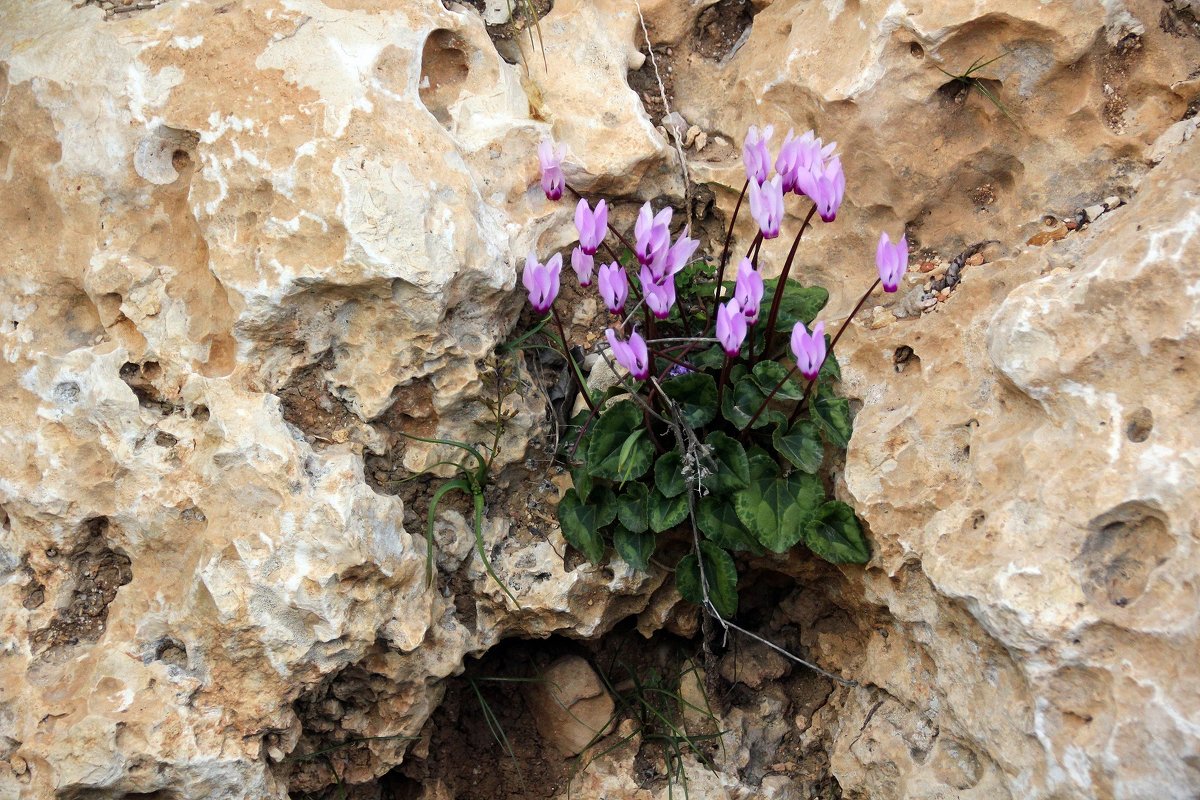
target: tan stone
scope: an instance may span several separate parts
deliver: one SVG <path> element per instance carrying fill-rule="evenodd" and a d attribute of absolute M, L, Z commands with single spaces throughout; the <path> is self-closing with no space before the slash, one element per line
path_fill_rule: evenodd
<path fill-rule="evenodd" d="M 596 743 L 611 730 L 615 723 L 614 713 L 615 705 L 596 672 L 586 660 L 577 656 L 565 656 L 547 666 L 538 677 L 538 682 L 527 685 L 526 698 L 538 730 L 542 737 L 566 756 L 574 756 Z"/>

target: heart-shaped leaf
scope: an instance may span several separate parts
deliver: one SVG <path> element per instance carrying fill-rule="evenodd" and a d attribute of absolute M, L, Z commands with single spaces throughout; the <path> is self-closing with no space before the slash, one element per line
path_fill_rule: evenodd
<path fill-rule="evenodd" d="M 656 532 L 662 532 L 671 528 L 683 521 L 688 515 L 688 498 L 685 492 L 673 498 L 667 498 L 656 489 L 650 491 L 648 496 L 649 524 L 652 530 Z"/>
<path fill-rule="evenodd" d="M 774 459 L 764 448 L 754 445 L 747 449 L 747 454 L 749 466 L 749 476 L 751 480 L 762 478 L 774 478 L 779 476 L 781 470 Z"/>
<path fill-rule="evenodd" d="M 593 492 L 592 503 L 581 503 L 574 489 L 566 491 L 558 507 L 558 517 L 561 529 L 566 540 L 593 563 L 599 563 L 604 557 L 604 541 L 600 534 L 602 528 L 612 522 L 616 515 L 616 503 L 611 491 L 606 487 L 597 487 Z"/>
<path fill-rule="evenodd" d="M 647 497 L 649 493 L 646 485 L 639 482 L 626 484 L 616 498 L 617 515 L 621 524 L 631 532 L 640 533 L 646 531 L 649 525 Z"/>
<path fill-rule="evenodd" d="M 704 536 L 719 546 L 732 551 L 747 551 L 761 555 L 762 549 L 739 519 L 731 499 L 709 495 L 701 499 L 697 505 L 696 516 L 697 525 Z"/>
<path fill-rule="evenodd" d="M 725 617 L 731 617 L 736 613 L 738 603 L 736 566 L 731 556 L 712 542 L 705 541 L 700 543 L 700 551 L 704 561 L 704 572 L 701 576 L 700 563 L 694 552 L 682 557 L 676 568 L 676 585 L 683 599 L 702 605 L 704 597 L 703 581 L 707 581 L 709 598 L 718 613 Z"/>
<path fill-rule="evenodd" d="M 738 441 L 720 431 L 714 431 L 708 435 L 705 442 L 711 450 L 712 462 L 709 466 L 713 471 L 703 478 L 702 485 L 712 493 L 721 494 L 744 488 L 749 484 L 749 467 L 745 450 Z"/>
<path fill-rule="evenodd" d="M 853 510 L 849 505 L 839 501 L 830 501 L 821 505 L 816 514 L 804 528 L 804 542 L 815 554 L 832 563 L 866 563 L 870 558 L 870 550 Z"/>
<path fill-rule="evenodd" d="M 832 444 L 843 449 L 847 447 L 852 434 L 852 425 L 849 404 L 846 398 L 835 396 L 829 386 L 820 386 L 816 396 L 813 400 L 811 417 Z"/>
<path fill-rule="evenodd" d="M 726 356 L 721 345 L 715 344 L 706 350 L 696 353 L 689 354 L 688 360 L 699 368 L 717 370 L 723 366 Z"/>
<path fill-rule="evenodd" d="M 655 547 L 655 537 L 648 532 L 636 533 L 629 530 L 622 525 L 618 525 L 613 534 L 613 542 L 614 548 L 621 559 L 636 570 L 645 571 L 649 569 L 649 559 L 653 554 Z"/>
<path fill-rule="evenodd" d="M 571 470 L 572 483 L 577 494 L 581 502 L 586 502 L 592 489 L 593 483 L 592 477 L 588 472 L 585 465 L 581 465 Z"/>
<path fill-rule="evenodd" d="M 796 382 L 794 375 L 789 378 L 789 369 L 774 361 L 761 361 L 753 367 L 751 374 L 752 379 L 765 396 L 769 396 L 775 390 L 774 399 L 785 400 L 799 400 L 803 395 L 803 387 Z"/>
<path fill-rule="evenodd" d="M 659 457 L 655 465 L 654 472 L 655 484 L 658 490 L 666 497 L 671 498 L 682 494 L 686 489 L 686 480 L 682 473 L 682 457 L 679 451 L 672 450 Z"/>
<path fill-rule="evenodd" d="M 645 434 L 642 412 L 635 403 L 626 401 L 616 403 L 601 414 L 589 436 L 587 455 L 588 469 L 592 476 L 620 482 L 635 480 L 648 470 L 652 462 L 653 444 Z"/>
<path fill-rule="evenodd" d="M 744 429 L 765 401 L 766 395 L 749 375 L 726 389 L 722 402 L 722 415 L 739 430 Z M 767 408 L 755 419 L 753 427 L 757 429 L 773 422 L 782 422 L 786 417 L 777 409 Z"/>
<path fill-rule="evenodd" d="M 698 428 L 710 422 L 716 417 L 717 393 L 716 382 L 710 375 L 700 372 L 693 372 L 669 379 L 662 384 L 662 391 L 679 406 L 682 417 L 689 427 Z"/>
<path fill-rule="evenodd" d="M 814 476 L 798 472 L 783 478 L 757 480 L 734 495 L 734 504 L 739 519 L 763 546 L 776 553 L 785 552 L 803 538 L 805 525 L 813 518 L 824 499 L 824 493 L 820 481 Z"/>
<path fill-rule="evenodd" d="M 827 290 L 819 286 L 806 287 L 789 280 L 785 285 L 776 320 L 776 330 L 790 333 L 797 320 L 810 325 L 827 303 L 829 295 Z M 765 281 L 764 297 L 773 297 L 777 280 Z"/>
<path fill-rule="evenodd" d="M 777 427 L 773 433 L 772 441 L 777 451 L 795 466 L 807 473 L 815 474 L 823 462 L 824 448 L 817 425 L 809 421 L 801 420 L 785 432 L 784 426 Z"/>

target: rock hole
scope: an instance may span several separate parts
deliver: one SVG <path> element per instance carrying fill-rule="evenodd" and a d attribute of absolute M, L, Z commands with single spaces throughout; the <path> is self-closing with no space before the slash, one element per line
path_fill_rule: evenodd
<path fill-rule="evenodd" d="M 134 168 L 138 175 L 150 183 L 158 185 L 173 184 L 194 161 L 191 155 L 199 144 L 200 138 L 197 132 L 164 126 L 160 126 L 142 139 L 135 148 L 134 157 Z"/>
<path fill-rule="evenodd" d="M 1153 414 L 1147 407 L 1141 407 L 1126 417 L 1126 436 L 1132 443 L 1140 443 L 1147 440 L 1153 429 Z"/>
<path fill-rule="evenodd" d="M 922 59 L 925 54 L 924 48 L 918 43 L 914 42 L 910 44 L 909 50 L 910 54 L 913 58 Z"/>
<path fill-rule="evenodd" d="M 462 37 L 450 30 L 439 29 L 432 32 L 426 40 L 422 53 L 421 76 L 419 95 L 422 102 L 441 124 L 448 127 L 451 122 L 450 108 L 458 99 L 469 74 L 469 66 L 467 52 L 468 45 Z"/>
<path fill-rule="evenodd" d="M 894 368 L 897 373 L 902 373 L 909 369 L 913 369 L 918 373 L 920 370 L 921 359 L 915 352 L 911 346 L 905 345 L 896 348 L 893 354 L 893 360 Z"/>
<path fill-rule="evenodd" d="M 154 644 L 154 660 L 158 660 L 183 669 L 188 668 L 188 656 L 186 646 L 181 642 L 171 637 L 165 637 Z"/>
<path fill-rule="evenodd" d="M 707 8 L 699 15 L 695 32 L 693 36 L 693 49 L 705 58 L 719 62 L 731 57 L 749 36 L 756 7 L 750 0 L 721 0 Z"/>
<path fill-rule="evenodd" d="M 56 385 L 53 390 L 53 396 L 56 402 L 63 405 L 70 405 L 75 403 L 79 400 L 80 394 L 80 387 L 75 381 L 66 381 Z"/>
<path fill-rule="evenodd" d="M 1175 549 L 1175 541 L 1160 513 L 1143 503 L 1135 501 L 1124 503 L 1097 517 L 1089 525 L 1090 532 L 1084 543 L 1078 562 L 1085 594 L 1092 603 L 1108 603 L 1117 607 L 1125 607 L 1144 595 L 1151 572 L 1166 561 Z"/>

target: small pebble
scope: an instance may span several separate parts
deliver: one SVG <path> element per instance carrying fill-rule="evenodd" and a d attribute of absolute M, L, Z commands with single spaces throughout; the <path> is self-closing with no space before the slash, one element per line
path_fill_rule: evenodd
<path fill-rule="evenodd" d="M 969 266 L 978 266 L 984 264 L 984 255 L 981 253 L 975 253 L 966 260 L 965 264 Z"/>
<path fill-rule="evenodd" d="M 921 262 L 918 267 L 920 272 L 925 273 L 930 272 L 937 267 L 937 262 L 931 261 L 927 261 L 925 262 Z"/>
<path fill-rule="evenodd" d="M 944 288 L 937 293 L 937 298 L 940 303 L 945 300 L 950 296 L 951 290 L 948 288 Z"/>
<path fill-rule="evenodd" d="M 1068 230 L 1065 224 L 1054 229 L 1040 232 L 1031 237 L 1026 243 L 1033 246 L 1042 246 L 1051 242 L 1065 238 L 1068 232 Z"/>
<path fill-rule="evenodd" d="M 700 128 L 695 125 L 691 125 L 685 134 L 684 147 L 691 147 L 696 138 L 700 132 Z"/>
<path fill-rule="evenodd" d="M 1123 205 L 1123 200 L 1117 196 L 1112 196 L 1104 199 L 1104 205 L 1109 211 Z"/>
<path fill-rule="evenodd" d="M 715 144 L 719 146 L 723 147 L 729 144 L 729 142 L 726 138 L 721 136 L 717 136 L 714 140 Z"/>
<path fill-rule="evenodd" d="M 19 775 L 23 775 L 27 769 L 27 763 L 25 759 L 19 755 L 11 758 L 9 762 L 11 768 L 14 774 Z"/>
<path fill-rule="evenodd" d="M 707 143 L 707 134 L 702 131 L 697 134 L 695 142 L 695 150 L 698 152 L 703 150 Z"/>
<path fill-rule="evenodd" d="M 1107 210 L 1103 204 L 1098 205 L 1093 205 L 1085 208 L 1084 211 L 1087 221 L 1094 221 Z"/>
<path fill-rule="evenodd" d="M 895 319 L 894 315 L 881 306 L 874 306 L 872 316 L 868 326 L 869 330 L 878 330 L 892 323 Z"/>
<path fill-rule="evenodd" d="M 1078 228 L 1078 224 L 1074 219 L 1065 221 L 1066 228 L 1070 231 L 1074 231 Z"/>

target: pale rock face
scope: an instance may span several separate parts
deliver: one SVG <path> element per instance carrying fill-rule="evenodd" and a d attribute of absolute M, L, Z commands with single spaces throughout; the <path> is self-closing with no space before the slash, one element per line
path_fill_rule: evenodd
<path fill-rule="evenodd" d="M 509 333 L 523 300 L 515 276 L 526 251 L 545 254 L 571 243 L 570 203 L 547 204 L 537 184 L 535 145 L 548 134 L 569 144 L 568 181 L 585 191 L 622 194 L 614 219 L 647 199 L 684 196 L 677 163 L 625 76 L 643 65 L 637 7 L 622 0 L 560 0 L 542 22 L 549 69 L 524 41 L 524 67 L 504 63 L 474 10 L 435 3 L 266 0 L 220 4 L 176 0 L 106 21 L 97 7 L 42 0 L 0 10 L 0 443 L 0 796 L 39 799 L 163 792 L 186 798 L 281 798 L 331 783 L 316 763 L 283 760 L 324 740 L 416 735 L 441 699 L 441 680 L 506 636 L 601 636 L 619 619 L 637 615 L 641 631 L 697 632 L 662 576 L 563 565 L 560 533 L 533 538 L 499 513 L 485 521 L 482 545 L 524 608 L 516 610 L 480 566 L 467 520 L 451 509 L 439 516 L 437 561 L 460 585 L 426 590 L 424 538 L 404 531 L 402 503 L 367 484 L 363 455 L 395 445 L 394 429 L 472 440 L 483 409 L 478 361 Z M 777 611 L 816 662 L 862 684 L 834 689 L 803 722 L 848 797 L 1079 798 L 1192 797 L 1200 788 L 1196 767 L 1196 417 L 1199 146 L 1186 123 L 1161 140 L 1197 93 L 1198 40 L 1162 29 L 1159 2 L 1011 2 L 997 15 L 970 3 L 751 2 L 730 22 L 722 4 L 643 2 L 676 105 L 709 141 L 688 169 L 729 210 L 741 185 L 740 140 L 750 122 L 810 128 L 839 143 L 850 184 L 839 220 L 806 236 L 795 275 L 830 286 L 834 319 L 869 281 L 876 232 L 905 227 L 923 244 L 949 249 L 991 237 L 1015 245 L 1042 219 L 1117 194 L 1134 200 L 1064 242 L 974 268 L 937 313 L 850 332 L 840 345 L 847 394 L 862 403 L 839 491 L 869 526 L 876 558 L 867 569 L 821 570 L 802 557 L 770 565 L 802 582 Z M 720 776 L 689 760 L 692 791 L 703 797 L 809 796 L 782 775 L 747 784 L 738 770 L 763 760 L 787 727 L 774 658 L 757 668 L 771 724 L 737 708 Z M 664 798 L 635 784 L 629 751 L 580 775 L 577 796 Z M 544 408 L 534 393 L 514 395 L 500 463 L 519 460 Z M 405 758 L 405 740 L 377 739 L 341 775 L 349 783 L 369 782 Z M 963 96 L 934 65 L 956 70 L 1009 50 L 985 72 L 1016 125 L 976 91 Z M 403 464 L 418 470 L 449 451 L 410 442 Z M 322 413 L 306 417 L 287 398 L 307 393 Z M 892 365 L 901 345 L 917 353 L 901 374 Z"/>

